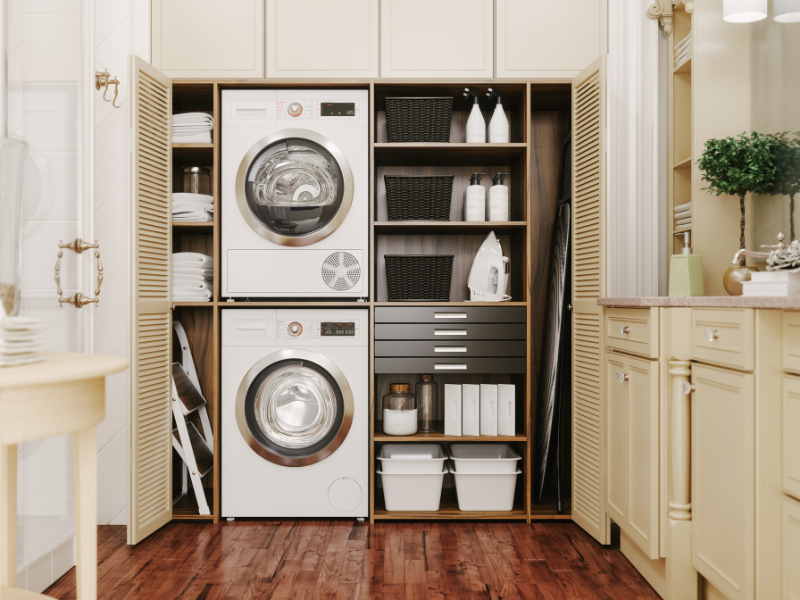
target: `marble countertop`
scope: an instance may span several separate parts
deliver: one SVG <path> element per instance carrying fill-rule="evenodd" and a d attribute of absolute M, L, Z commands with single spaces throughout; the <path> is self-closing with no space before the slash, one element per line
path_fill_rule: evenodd
<path fill-rule="evenodd" d="M 744 308 L 794 310 L 800 310 L 800 296 L 789 297 L 735 296 L 698 296 L 694 297 L 641 297 L 619 298 L 599 298 L 597 304 L 601 306 L 614 307 L 699 307 L 722 308 Z"/>

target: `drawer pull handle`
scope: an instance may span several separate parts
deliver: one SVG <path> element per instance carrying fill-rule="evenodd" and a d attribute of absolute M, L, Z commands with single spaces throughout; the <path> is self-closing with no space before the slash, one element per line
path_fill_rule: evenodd
<path fill-rule="evenodd" d="M 683 381 L 683 391 L 684 395 L 689 396 L 696 389 L 694 385 L 687 381 Z"/>
<path fill-rule="evenodd" d="M 444 312 L 437 312 L 433 315 L 435 319 L 467 319 L 467 313 L 463 312 L 464 313 Z"/>
<path fill-rule="evenodd" d="M 467 330 L 464 329 L 460 330 L 451 329 L 453 330 L 443 330 L 437 329 L 433 332 L 435 336 L 467 336 Z"/>
<path fill-rule="evenodd" d="M 435 364 L 435 370 L 467 370 L 467 364 Z"/>
<path fill-rule="evenodd" d="M 718 330 L 708 327 L 706 330 L 706 341 L 709 342 L 713 342 L 719 338 Z"/>
<path fill-rule="evenodd" d="M 455 346 L 451 346 L 443 347 L 435 346 L 435 353 L 467 353 L 467 346 L 462 346 L 457 347 Z"/>
<path fill-rule="evenodd" d="M 620 326 L 619 329 L 619 334 L 621 335 L 625 335 L 629 333 L 629 327 L 627 326 Z"/>

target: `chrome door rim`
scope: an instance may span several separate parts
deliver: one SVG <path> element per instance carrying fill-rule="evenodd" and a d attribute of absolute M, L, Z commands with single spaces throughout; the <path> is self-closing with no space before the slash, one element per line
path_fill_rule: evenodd
<path fill-rule="evenodd" d="M 250 448 L 260 456 L 268 461 L 282 466 L 295 467 L 306 466 L 320 462 L 335 452 L 347 437 L 352 423 L 354 411 L 354 400 L 352 390 L 343 373 L 330 360 L 316 353 L 299 349 L 284 349 L 263 357 L 250 368 L 238 388 L 236 399 L 236 418 L 239 431 Z M 255 438 L 248 427 L 245 412 L 245 407 L 248 390 L 253 382 L 264 369 L 275 363 L 291 359 L 313 362 L 327 371 L 333 378 L 339 387 L 342 395 L 344 410 L 343 420 L 338 432 L 329 444 L 316 453 L 302 457 L 289 457 L 278 455 L 263 447 Z"/>
<path fill-rule="evenodd" d="M 246 153 L 238 169 L 235 186 L 237 203 L 242 216 L 248 224 L 258 235 L 276 244 L 287 246 L 304 246 L 313 244 L 327 237 L 340 226 L 346 217 L 352 204 L 354 193 L 353 175 L 349 164 L 345 156 L 333 142 L 319 133 L 303 129 L 285 129 L 259 139 Z M 325 148 L 336 160 L 342 173 L 344 189 L 340 208 L 331 220 L 323 227 L 306 235 L 291 237 L 281 235 L 269 229 L 253 214 L 248 203 L 245 188 L 247 172 L 253 160 L 267 147 L 278 141 L 289 138 L 297 138 L 310 140 Z"/>

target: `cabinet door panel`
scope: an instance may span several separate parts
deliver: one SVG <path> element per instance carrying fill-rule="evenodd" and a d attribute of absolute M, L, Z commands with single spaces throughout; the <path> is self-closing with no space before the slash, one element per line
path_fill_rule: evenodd
<path fill-rule="evenodd" d="M 523 77 L 540 78 L 573 77 L 604 53 L 606 42 L 604 33 L 607 26 L 607 0 L 560 0 L 556 2 L 548 0 L 497 0 L 496 47 L 497 78 L 519 78 Z"/>
<path fill-rule="evenodd" d="M 335 3 L 328 0 L 267 0 L 266 37 L 267 78 L 310 78 L 315 77 L 346 78 L 378 78 L 378 69 L 379 26 L 378 19 L 379 0 L 339 0 Z"/>
<path fill-rule="evenodd" d="M 784 600 L 800 600 L 800 503 L 789 498 L 784 498 L 783 507 L 783 591 L 782 596 Z"/>
<path fill-rule="evenodd" d="M 627 458 L 626 454 L 628 429 L 627 425 L 626 391 L 626 383 L 624 378 L 627 368 L 625 357 L 619 354 L 607 353 L 606 358 L 605 386 L 606 390 L 606 403 L 608 414 L 608 455 L 607 510 L 614 521 L 623 528 L 628 519 L 627 468 Z"/>
<path fill-rule="evenodd" d="M 434 78 L 475 77 L 492 78 L 494 69 L 493 38 L 494 25 L 492 0 L 381 0 L 381 78 Z"/>
<path fill-rule="evenodd" d="M 746 600 L 754 597 L 755 463 L 755 428 L 754 375 L 694 364 L 692 378 L 695 389 L 692 401 L 692 481 L 693 567 L 731 600 Z"/>
<path fill-rule="evenodd" d="M 800 377 L 786 376 L 783 380 L 783 432 L 782 441 L 783 447 L 782 451 L 783 459 L 783 486 L 785 491 L 800 500 Z"/>

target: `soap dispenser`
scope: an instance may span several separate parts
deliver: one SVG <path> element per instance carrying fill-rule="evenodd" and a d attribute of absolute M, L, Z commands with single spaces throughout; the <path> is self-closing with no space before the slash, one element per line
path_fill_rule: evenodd
<path fill-rule="evenodd" d="M 690 232 L 680 232 L 673 235 L 684 235 L 684 246 L 681 250 L 681 254 L 672 255 L 669 286 L 669 296 L 704 296 L 702 257 L 698 255 L 694 255 L 690 246 Z"/>
<path fill-rule="evenodd" d="M 502 105 L 502 93 L 491 88 L 488 88 L 487 96 L 490 100 L 497 97 L 497 102 L 488 129 L 488 143 L 509 143 L 509 124 Z"/>
<path fill-rule="evenodd" d="M 463 95 L 466 99 L 473 98 L 473 103 L 469 117 L 466 126 L 466 143 L 486 143 L 486 125 L 485 120 L 481 112 L 479 104 L 479 93 L 466 87 Z"/>
<path fill-rule="evenodd" d="M 489 191 L 489 196 L 487 204 L 487 221 L 509 221 L 509 203 L 508 188 L 503 184 L 503 180 L 507 179 L 508 173 L 497 173 L 492 177 L 493 184 Z"/>
<path fill-rule="evenodd" d="M 485 190 L 481 182 L 485 175 L 484 173 L 474 173 L 471 177 L 470 182 L 470 186 L 466 189 L 464 207 L 464 221 L 479 221 L 481 222 L 486 220 L 485 213 L 486 209 Z"/>

